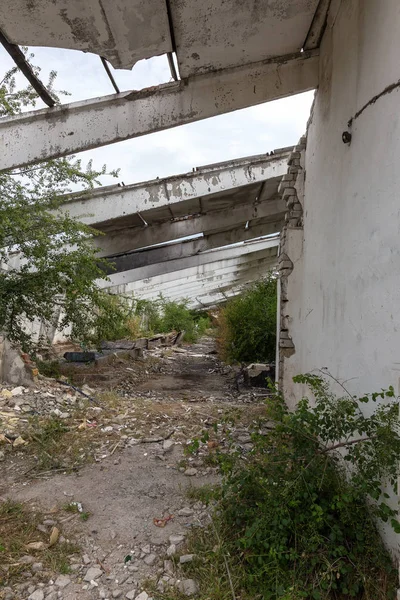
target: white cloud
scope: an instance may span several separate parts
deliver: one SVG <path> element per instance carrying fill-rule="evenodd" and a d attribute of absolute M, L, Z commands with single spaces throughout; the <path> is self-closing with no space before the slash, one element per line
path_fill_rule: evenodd
<path fill-rule="evenodd" d="M 121 179 L 127 184 L 189 171 L 192 167 L 270 151 L 276 148 L 294 145 L 305 130 L 313 96 L 313 92 L 303 94 L 253 107 L 101 148 L 82 153 L 83 158 L 93 158 L 96 165 L 106 163 L 110 169 L 121 168 Z M 56 70 L 58 74 L 56 88 L 68 90 L 73 95 L 62 102 L 75 101 L 113 93 L 113 88 L 98 56 L 75 51 L 43 48 L 32 48 L 35 55 L 34 63 L 42 68 L 44 83 L 50 70 Z M 169 81 L 170 75 L 166 57 L 162 56 L 140 62 L 130 71 L 112 71 L 121 90 L 138 89 Z M 0 61 L 6 70 L 13 64 L 4 51 L 0 51 Z M 105 178 L 104 183 L 116 182 Z"/>

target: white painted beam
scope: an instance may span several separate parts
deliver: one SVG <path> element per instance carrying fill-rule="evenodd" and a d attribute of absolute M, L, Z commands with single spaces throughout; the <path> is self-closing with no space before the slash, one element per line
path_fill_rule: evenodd
<path fill-rule="evenodd" d="M 4 118 L 0 120 L 0 170 L 9 169 L 75 153 L 211 117 L 309 90 L 318 86 L 319 51 L 308 51 L 238 67 L 226 69 L 139 91 L 130 91 L 122 93 Z"/>
<path fill-rule="evenodd" d="M 224 238 L 224 232 L 218 232 L 219 229 L 230 229 L 241 224 L 245 225 L 247 221 L 252 221 L 258 219 L 270 219 L 272 233 L 279 231 L 286 211 L 286 205 L 281 197 L 260 203 L 254 202 L 234 206 L 228 211 L 224 210 L 214 211 L 204 215 L 195 216 L 179 221 L 161 223 L 142 228 L 137 227 L 123 229 L 110 234 L 103 235 L 95 239 L 96 246 L 99 250 L 99 256 L 108 256 L 177 239 L 206 232 L 209 238 L 214 235 L 221 236 L 214 239 L 216 248 Z"/>
<path fill-rule="evenodd" d="M 80 196 L 72 196 L 70 200 L 63 203 L 61 210 L 84 223 L 102 229 L 101 223 L 107 223 L 110 228 L 109 222 L 121 218 L 125 220 L 129 217 L 153 209 L 159 209 L 167 206 L 173 209 L 174 205 L 186 201 L 210 196 L 210 201 L 214 199 L 221 200 L 217 192 L 224 192 L 268 180 L 276 179 L 276 190 L 282 176 L 287 173 L 287 162 L 290 152 L 287 150 L 270 156 L 262 155 L 225 163 L 187 173 L 182 175 L 125 186 L 115 185 L 97 189 Z M 256 192 L 251 187 L 251 201 L 256 199 Z"/>
<path fill-rule="evenodd" d="M 277 255 L 278 240 L 260 240 L 237 246 L 213 250 L 181 259 L 177 259 L 162 263 L 158 263 L 121 272 L 109 276 L 111 285 L 122 285 L 128 282 L 132 282 L 178 271 L 185 271 L 186 269 L 197 268 L 208 264 L 217 263 L 224 261 L 240 260 L 250 254 L 254 256 L 257 252 L 263 252 L 267 256 L 273 257 Z"/>

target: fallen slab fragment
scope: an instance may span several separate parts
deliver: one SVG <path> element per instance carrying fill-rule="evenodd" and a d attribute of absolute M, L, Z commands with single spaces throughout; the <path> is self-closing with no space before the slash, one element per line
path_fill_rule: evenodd
<path fill-rule="evenodd" d="M 63 356 L 67 362 L 82 362 L 84 363 L 91 362 L 95 361 L 98 355 L 98 353 L 94 352 L 66 352 Z"/>
<path fill-rule="evenodd" d="M 136 342 L 131 340 L 121 339 L 123 340 L 109 341 L 102 341 L 101 344 L 101 349 L 104 350 L 114 350 L 121 349 L 130 350 L 134 348 L 135 348 L 135 346 Z"/>

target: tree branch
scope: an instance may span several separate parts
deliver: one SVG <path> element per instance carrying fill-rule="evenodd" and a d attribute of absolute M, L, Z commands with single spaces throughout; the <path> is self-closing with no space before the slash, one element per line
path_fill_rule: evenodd
<path fill-rule="evenodd" d="M 374 438 L 367 436 L 369 437 L 364 437 L 349 441 L 343 442 L 338 443 L 332 446 L 325 448 L 319 452 L 321 453 L 325 453 L 343 447 L 345 447 L 366 441 L 372 440 Z"/>

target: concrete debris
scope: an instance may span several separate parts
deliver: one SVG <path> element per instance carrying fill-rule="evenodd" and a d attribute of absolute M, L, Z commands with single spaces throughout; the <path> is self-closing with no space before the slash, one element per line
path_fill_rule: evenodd
<path fill-rule="evenodd" d="M 199 590 L 198 585 L 196 581 L 192 579 L 185 579 L 177 584 L 177 589 L 184 594 L 189 597 L 197 594 Z"/>
<path fill-rule="evenodd" d="M 152 554 L 147 555 L 144 559 L 145 564 L 149 566 L 153 566 L 155 563 L 157 559 L 157 557 L 155 554 L 151 553 Z"/>
<path fill-rule="evenodd" d="M 69 576 L 64 575 L 60 575 L 55 581 L 55 585 L 63 589 L 71 583 L 71 580 Z"/>
<path fill-rule="evenodd" d="M 187 468 L 184 472 L 185 475 L 190 477 L 195 476 L 197 475 L 198 471 L 196 468 Z"/>
<path fill-rule="evenodd" d="M 37 590 L 36 590 L 31 594 L 29 595 L 28 600 L 44 600 L 45 597 L 44 594 L 43 590 L 39 589 Z"/>
<path fill-rule="evenodd" d="M 191 516 L 194 514 L 194 510 L 188 507 L 184 507 L 178 511 L 178 515 L 180 516 L 187 517 Z"/>
<path fill-rule="evenodd" d="M 182 555 L 179 560 L 180 564 L 185 564 L 193 561 L 194 555 L 195 554 L 189 554 L 185 555 Z"/>
<path fill-rule="evenodd" d="M 273 383 L 275 380 L 275 363 L 268 364 L 264 363 L 254 363 L 244 368 L 243 375 L 245 385 L 262 388 L 267 388 L 272 380 Z"/>
<path fill-rule="evenodd" d="M 51 498 L 64 513 L 61 519 L 56 512 L 47 512 L 37 527 L 38 538 L 46 542 L 33 542 L 19 562 L 24 565 L 25 580 L 16 584 L 9 599 L 52 600 L 109 600 L 113 599 L 152 600 L 143 588 L 149 578 L 159 594 L 168 594 L 173 587 L 186 597 L 196 597 L 199 587 L 195 579 L 184 579 L 185 567 L 196 559 L 185 546 L 187 527 L 208 527 L 210 508 L 198 501 L 191 502 L 185 490 L 219 482 L 219 467 L 211 461 L 215 452 L 228 452 L 231 443 L 244 454 L 253 446 L 249 423 L 254 422 L 265 396 L 259 397 L 253 387 L 239 393 L 235 386 L 236 370 L 223 364 L 213 352 L 215 341 L 208 339 L 192 346 L 167 346 L 163 337 L 146 340 L 145 358 L 122 357 L 123 348 L 110 350 L 113 363 L 100 365 L 76 364 L 73 372 L 77 387 L 97 402 L 90 402 L 75 390 L 54 380 L 41 378 L 30 387 L 0 386 L 0 458 L 11 471 L 15 455 L 31 457 L 37 451 L 28 426 L 32 416 L 42 419 L 52 419 L 68 429 L 68 438 L 76 439 L 73 456 L 87 454 L 95 462 L 76 475 L 46 471 L 40 473 L 41 481 L 20 486 L 15 494 L 43 505 Z M 58 533 L 54 548 L 62 541 L 77 541 L 82 554 L 71 556 L 68 575 L 48 574 L 43 549 L 51 551 L 52 533 L 55 529 Z M 239 417 L 235 424 L 227 424 L 214 430 L 213 425 L 233 405 L 243 413 L 245 422 Z M 185 450 L 206 429 L 210 438 L 189 455 Z M 11 488 L 12 476 L 5 483 L 5 489 Z"/>
<path fill-rule="evenodd" d="M 87 571 L 84 577 L 84 581 L 86 581 L 90 582 L 97 579 L 102 576 L 103 572 L 102 570 L 96 567 L 92 567 L 87 570 Z"/>
<path fill-rule="evenodd" d="M 172 557 L 170 556 L 174 556 L 176 553 L 177 549 L 175 544 L 170 544 L 170 545 L 167 549 L 167 556 Z"/>

